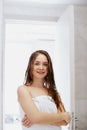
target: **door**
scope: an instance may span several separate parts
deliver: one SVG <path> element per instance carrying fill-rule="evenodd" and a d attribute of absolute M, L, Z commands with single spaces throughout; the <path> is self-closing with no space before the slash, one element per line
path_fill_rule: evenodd
<path fill-rule="evenodd" d="M 74 25 L 73 6 L 69 6 L 65 11 L 57 22 L 57 32 L 56 37 L 57 39 L 55 47 L 55 56 L 56 54 L 55 61 L 55 65 L 56 71 L 55 69 L 56 77 L 56 82 L 62 98 L 63 102 L 65 106 L 66 110 L 70 112 L 72 116 L 72 121 L 70 125 L 71 126 L 63 127 L 64 130 L 70 129 L 68 130 L 75 130 L 75 95 L 74 90 L 75 92 L 74 85 L 74 67 Z"/>

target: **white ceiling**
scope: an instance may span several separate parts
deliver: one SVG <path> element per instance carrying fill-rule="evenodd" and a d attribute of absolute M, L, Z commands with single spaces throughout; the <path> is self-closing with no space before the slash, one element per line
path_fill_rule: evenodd
<path fill-rule="evenodd" d="M 28 2 L 36 3 L 49 4 L 87 4 L 87 0 L 5 0 L 5 2 L 27 2 L 30 3 Z"/>
<path fill-rule="evenodd" d="M 21 19 L 25 20 L 23 19 L 32 20 L 38 20 L 42 21 L 40 20 L 44 21 L 42 20 L 51 21 L 57 21 L 58 19 L 69 5 L 87 5 L 87 0 L 5 0 L 4 2 L 5 6 L 5 9 L 4 7 L 5 11 L 4 10 L 5 14 L 5 18 L 8 19 Z"/>

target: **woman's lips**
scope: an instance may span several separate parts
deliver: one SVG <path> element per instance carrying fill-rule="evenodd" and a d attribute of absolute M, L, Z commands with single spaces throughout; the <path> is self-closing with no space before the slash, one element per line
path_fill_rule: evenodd
<path fill-rule="evenodd" d="M 42 74 L 46 73 L 42 71 L 37 71 L 37 73 Z"/>

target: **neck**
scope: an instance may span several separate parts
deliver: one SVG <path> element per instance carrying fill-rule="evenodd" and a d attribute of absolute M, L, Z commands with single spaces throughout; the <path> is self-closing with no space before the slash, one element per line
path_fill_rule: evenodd
<path fill-rule="evenodd" d="M 42 88 L 43 86 L 43 80 L 41 79 L 34 79 L 33 84 L 32 82 L 32 86 L 37 87 L 38 87 Z"/>

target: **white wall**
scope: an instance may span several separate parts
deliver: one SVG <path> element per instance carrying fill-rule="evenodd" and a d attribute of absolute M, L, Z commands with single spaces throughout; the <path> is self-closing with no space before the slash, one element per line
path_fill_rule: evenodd
<path fill-rule="evenodd" d="M 4 129 L 3 128 L 3 0 L 0 0 L 0 130 Z"/>

